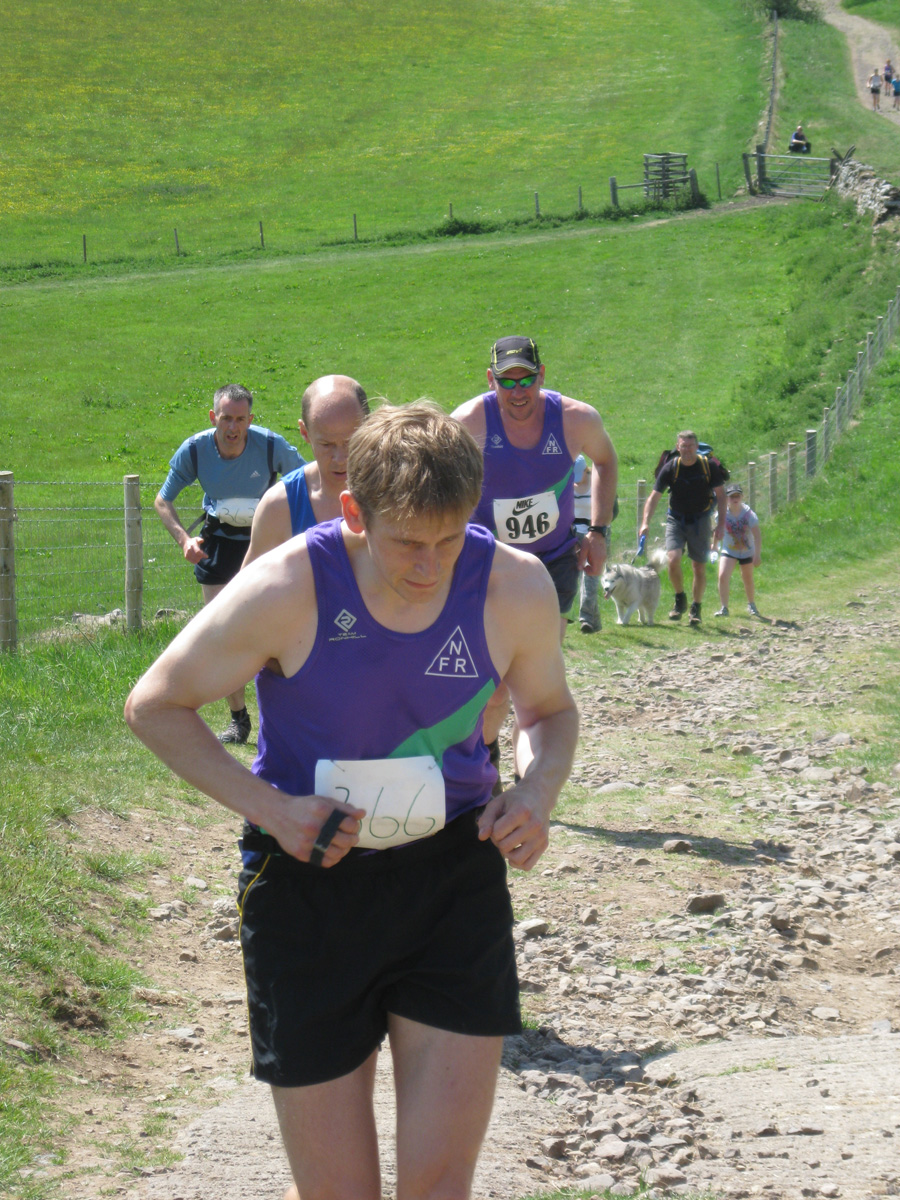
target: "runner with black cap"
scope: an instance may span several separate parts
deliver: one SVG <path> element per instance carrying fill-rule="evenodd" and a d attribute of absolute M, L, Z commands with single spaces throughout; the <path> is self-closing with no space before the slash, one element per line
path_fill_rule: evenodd
<path fill-rule="evenodd" d="M 468 429 L 484 452 L 484 483 L 473 521 L 491 530 L 500 541 L 538 557 L 550 573 L 557 592 L 560 615 L 560 638 L 564 637 L 568 612 L 579 587 L 579 568 L 594 577 L 602 572 L 609 548 L 609 528 L 613 518 L 617 483 L 617 455 L 599 414 L 592 406 L 544 387 L 545 369 L 536 344 L 530 337 L 514 335 L 501 338 L 492 347 L 487 376 L 490 389 L 465 403 L 452 414 Z M 574 462 L 580 453 L 591 461 L 591 521 L 579 547 L 574 528 Z M 508 710 L 508 696 L 502 686 L 492 698 L 485 716 L 485 735 L 495 767 L 499 762 L 498 734 Z"/>

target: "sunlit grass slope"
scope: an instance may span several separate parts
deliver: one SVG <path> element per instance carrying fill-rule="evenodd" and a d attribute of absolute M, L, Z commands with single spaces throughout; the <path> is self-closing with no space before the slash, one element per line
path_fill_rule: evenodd
<path fill-rule="evenodd" d="M 646 225 L 574 230 L 535 238 L 491 237 L 377 251 L 332 251 L 293 260 L 113 279 L 17 286 L 0 293 L 0 319 L 7 335 L 4 405 L 9 418 L 0 429 L 0 466 L 25 479 L 115 479 L 127 470 L 161 480 L 174 446 L 205 423 L 213 387 L 230 379 L 244 382 L 256 394 L 258 420 L 290 436 L 295 434 L 300 395 L 311 378 L 337 369 L 357 376 L 371 392 L 401 403 L 428 393 L 449 409 L 480 390 L 492 340 L 514 330 L 535 336 L 548 363 L 548 382 L 595 404 L 608 423 L 621 457 L 623 487 L 650 471 L 660 448 L 679 427 L 697 423 L 731 463 L 776 447 L 819 417 L 898 282 L 891 240 L 871 237 L 871 224 L 828 202 L 719 213 Z"/>
<path fill-rule="evenodd" d="M 608 175 L 638 181 L 644 152 L 685 151 L 711 191 L 718 160 L 728 191 L 739 183 L 740 153 L 763 105 L 761 24 L 746 5 L 727 0 L 598 4 L 591 0 L 437 0 L 425 7 L 410 0 L 176 0 L 84 0 L 76 6 L 17 0 L 0 15 L 0 138 L 4 183 L 0 195 L 0 263 L 79 259 L 83 232 L 93 259 L 145 257 L 174 251 L 174 226 L 187 253 L 259 245 L 258 220 L 263 219 L 267 247 L 291 247 L 351 232 L 355 212 L 361 234 L 403 225 L 432 226 L 454 205 L 455 214 L 512 216 L 531 211 L 536 190 L 544 210 L 575 209 L 579 184 L 590 208 L 608 199 Z"/>

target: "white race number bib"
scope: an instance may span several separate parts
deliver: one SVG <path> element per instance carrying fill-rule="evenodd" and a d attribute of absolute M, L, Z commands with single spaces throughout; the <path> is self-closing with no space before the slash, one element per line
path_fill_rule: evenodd
<path fill-rule="evenodd" d="M 368 849 L 385 849 L 429 836 L 444 828 L 446 813 L 444 780 L 439 765 L 431 755 L 406 758 L 370 760 L 319 760 L 316 765 L 315 793 L 365 810 L 358 845 Z"/>
<path fill-rule="evenodd" d="M 559 510 L 556 495 L 551 491 L 517 499 L 495 499 L 493 503 L 493 514 L 498 541 L 512 545 L 525 545 L 538 540 L 555 529 L 559 520 Z"/>
<path fill-rule="evenodd" d="M 216 501 L 211 512 L 220 522 L 239 527 L 249 527 L 252 523 L 254 513 L 259 503 L 259 498 L 232 497 Z"/>

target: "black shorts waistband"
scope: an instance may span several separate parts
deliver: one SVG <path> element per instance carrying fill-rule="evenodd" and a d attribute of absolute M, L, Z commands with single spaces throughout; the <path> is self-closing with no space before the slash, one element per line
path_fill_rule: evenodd
<path fill-rule="evenodd" d="M 329 872 L 346 869 L 368 872 L 396 869 L 456 850 L 460 845 L 478 840 L 477 821 L 485 806 L 481 805 L 458 816 L 436 834 L 404 845 L 381 850 L 354 848 L 333 867 L 327 868 Z M 242 836 L 238 843 L 246 864 L 247 855 L 272 855 L 281 869 L 320 872 L 321 868 L 299 860 L 285 853 L 276 839 L 245 821 Z"/>

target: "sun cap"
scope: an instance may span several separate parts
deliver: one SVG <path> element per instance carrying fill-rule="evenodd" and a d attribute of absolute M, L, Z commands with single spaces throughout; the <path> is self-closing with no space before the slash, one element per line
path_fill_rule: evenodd
<path fill-rule="evenodd" d="M 742 486 L 738 483 L 733 483 L 726 486 L 725 492 L 726 496 L 737 495 L 735 494 L 742 495 L 743 491 Z"/>
<path fill-rule="evenodd" d="M 541 362 L 537 346 L 531 338 L 513 335 L 497 340 L 492 347 L 491 352 L 490 369 L 494 375 L 502 375 L 514 367 L 524 367 L 535 371 L 540 368 Z"/>

